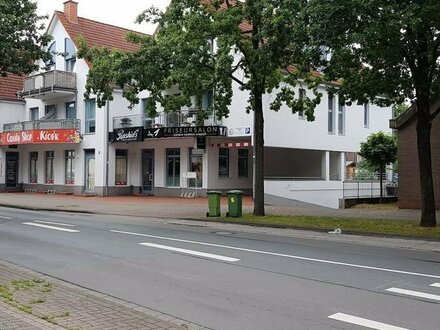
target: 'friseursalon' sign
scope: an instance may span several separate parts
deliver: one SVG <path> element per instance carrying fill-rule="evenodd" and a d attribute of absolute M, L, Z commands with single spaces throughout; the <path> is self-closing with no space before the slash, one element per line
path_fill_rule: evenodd
<path fill-rule="evenodd" d="M 226 136 L 227 129 L 223 126 L 195 126 L 193 127 L 171 127 L 153 128 L 149 128 L 144 131 L 144 139 L 151 138 L 181 137 L 202 136 Z"/>
<path fill-rule="evenodd" d="M 123 128 L 114 130 L 111 139 L 112 142 L 126 142 L 141 141 L 143 140 L 142 131 L 142 127 L 133 127 L 129 128 Z"/>

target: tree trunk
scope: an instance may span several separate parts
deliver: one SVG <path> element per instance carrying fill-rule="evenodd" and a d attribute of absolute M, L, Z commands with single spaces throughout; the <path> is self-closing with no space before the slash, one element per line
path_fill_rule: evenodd
<path fill-rule="evenodd" d="M 254 138 L 254 159 L 255 163 L 254 170 L 255 170 L 254 177 L 254 216 L 265 216 L 264 195 L 264 123 L 262 99 L 262 93 L 258 91 L 254 91 L 254 130 L 253 134 Z"/>
<path fill-rule="evenodd" d="M 420 227 L 436 227 L 436 216 L 434 192 L 432 169 L 431 146 L 431 129 L 432 125 L 430 119 L 430 110 L 429 97 L 421 97 L 419 94 L 416 102 L 417 108 L 417 140 L 420 180 L 421 202 L 421 212 Z"/>

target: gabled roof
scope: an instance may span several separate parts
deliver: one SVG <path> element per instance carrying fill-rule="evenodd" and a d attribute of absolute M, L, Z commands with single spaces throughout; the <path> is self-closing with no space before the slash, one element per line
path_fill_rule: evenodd
<path fill-rule="evenodd" d="M 23 89 L 23 85 L 24 77 L 22 76 L 15 75 L 11 74 L 7 75 L 9 76 L 3 77 L 0 76 L 0 100 L 15 101 L 21 101 L 21 100 L 17 98 L 17 92 L 22 90 Z"/>
<path fill-rule="evenodd" d="M 56 10 L 53 16 L 58 18 L 77 47 L 78 47 L 77 40 L 78 36 L 83 36 L 86 40 L 89 46 L 97 46 L 116 49 L 131 52 L 135 51 L 139 49 L 139 45 L 131 43 L 126 40 L 126 35 L 130 32 L 134 32 L 143 36 L 143 34 L 135 31 L 96 21 L 80 17 L 78 17 L 78 24 L 70 22 L 64 13 Z"/>

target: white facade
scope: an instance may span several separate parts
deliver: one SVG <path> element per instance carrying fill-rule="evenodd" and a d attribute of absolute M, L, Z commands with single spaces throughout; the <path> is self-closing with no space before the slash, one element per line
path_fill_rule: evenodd
<path fill-rule="evenodd" d="M 2 124 L 20 121 L 32 121 L 30 108 L 39 107 L 39 118 L 44 117 L 46 105 L 56 105 L 56 120 L 61 125 L 70 124 L 66 110 L 66 103 L 75 102 L 76 118 L 80 120 L 81 139 L 74 142 L 17 144 L 13 150 L 19 154 L 19 169 L 17 183 L 25 189 L 53 190 L 78 194 L 87 193 L 102 195 L 129 194 L 148 194 L 178 196 L 188 189 L 203 195 L 209 190 L 221 190 L 240 189 L 247 193 L 252 193 L 252 146 L 253 114 L 246 114 L 247 94 L 234 85 L 234 93 L 229 117 L 215 123 L 213 117 L 204 123 L 206 127 L 213 124 L 226 128 L 227 135 L 219 134 L 203 138 L 206 147 L 197 148 L 197 136 L 152 138 L 147 137 L 145 129 L 158 129 L 170 126 L 168 116 L 161 116 L 149 123 L 145 118 L 142 99 L 148 97 L 147 91 L 140 94 L 141 103 L 131 108 L 120 91 L 114 90 L 114 99 L 103 108 L 96 108 L 95 131 L 87 134 L 86 103 L 84 96 L 88 67 L 84 60 L 78 58 L 72 72 L 76 78 L 74 89 L 40 92 L 34 95 L 25 95 L 26 104 L 18 116 L 0 106 Z M 338 114 L 338 99 L 334 97 L 333 132 L 329 132 L 328 126 L 329 110 L 327 92 L 322 88 L 322 101 L 315 111 L 315 122 L 308 122 L 284 107 L 278 113 L 267 110 L 274 95 L 265 95 L 263 100 L 265 120 L 265 191 L 271 201 L 279 198 L 302 201 L 337 208 L 342 197 L 342 183 L 345 176 L 346 154 L 358 152 L 360 143 L 370 134 L 379 130 L 389 132 L 388 121 L 391 117 L 391 109 L 382 109 L 370 104 L 367 126 L 364 122 L 364 106 L 345 107 L 343 125 L 339 124 L 341 118 Z M 71 38 L 56 15 L 47 31 L 54 37 L 57 52 L 64 52 L 65 40 Z M 117 142 L 108 133 L 134 134 L 135 127 L 146 136 L 135 141 Z M 67 69 L 64 56 L 56 56 L 55 65 L 50 69 L 63 72 Z M 174 125 L 184 129 L 190 125 L 190 112 L 183 110 L 182 121 Z M 53 165 L 53 178 L 47 180 L 48 162 Z M 12 150 L 10 146 L 1 146 L 2 164 L 6 152 Z M 74 151 L 74 158 L 68 161 L 67 154 Z M 4 170 L 1 170 L 0 184 L 4 183 Z M 39 158 L 33 164 L 31 159 L 37 153 Z M 70 179 L 72 167 L 74 172 L 74 180 Z M 36 165 L 36 174 L 30 169 Z"/>

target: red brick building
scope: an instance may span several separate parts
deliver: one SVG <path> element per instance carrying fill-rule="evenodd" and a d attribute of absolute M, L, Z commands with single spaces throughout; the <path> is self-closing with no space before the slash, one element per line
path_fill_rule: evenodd
<path fill-rule="evenodd" d="M 395 119 L 391 120 L 390 127 L 397 129 L 398 135 L 398 165 L 399 169 L 398 204 L 400 208 L 421 208 L 420 193 L 419 162 L 418 163 L 417 148 L 416 127 L 417 121 L 415 108 L 411 107 L 404 113 Z M 436 204 L 436 208 L 440 210 L 440 116 L 436 116 L 432 126 L 431 137 L 432 163 L 433 170 L 434 190 Z M 440 99 L 432 105 L 432 109 L 437 109 L 440 105 Z"/>

